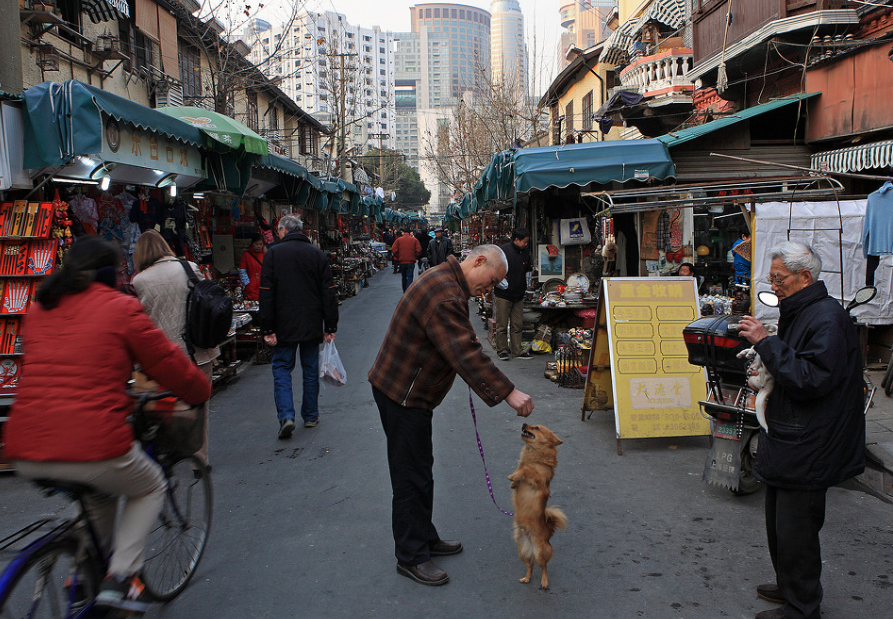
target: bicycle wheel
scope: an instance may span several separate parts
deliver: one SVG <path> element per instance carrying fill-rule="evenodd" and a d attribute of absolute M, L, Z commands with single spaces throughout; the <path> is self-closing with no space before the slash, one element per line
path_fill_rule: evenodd
<path fill-rule="evenodd" d="M 203 471 L 204 467 L 195 456 L 188 456 L 165 468 L 168 484 L 164 505 L 158 521 L 148 537 L 142 574 L 142 579 L 148 591 L 156 600 L 166 602 L 172 600 L 183 591 L 193 575 L 202 557 L 210 531 L 212 512 L 212 487 L 209 473 L 204 472 L 196 475 L 195 471 Z"/>
<path fill-rule="evenodd" d="M 86 616 L 90 610 L 99 586 L 99 576 L 91 560 L 78 561 L 78 541 L 70 538 L 54 541 L 35 551 L 33 555 L 24 562 L 8 588 L 0 597 L 0 619 L 75 619 Z"/>

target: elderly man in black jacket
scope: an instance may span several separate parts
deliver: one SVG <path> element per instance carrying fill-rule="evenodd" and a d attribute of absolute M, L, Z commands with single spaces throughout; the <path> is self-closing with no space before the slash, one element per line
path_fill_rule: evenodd
<path fill-rule="evenodd" d="M 776 582 L 756 587 L 759 597 L 785 606 L 759 613 L 756 619 L 819 619 L 823 592 L 820 580 L 822 567 L 819 534 L 825 519 L 826 489 L 864 471 L 865 429 L 861 354 L 854 325 L 839 302 L 828 295 L 824 282 L 817 280 L 823 263 L 810 246 L 788 240 L 769 251 L 772 259 L 768 281 L 780 300 L 780 317 L 777 336 L 769 336 L 764 326 L 752 317 L 743 317 L 738 330 L 754 347 L 776 382 L 765 411 L 768 431 L 762 430 L 753 474 L 766 485 L 766 524 L 770 555 L 776 575 Z"/>
<path fill-rule="evenodd" d="M 338 306 L 335 286 L 326 254 L 310 243 L 310 239 L 302 233 L 303 223 L 296 215 L 286 215 L 279 221 L 278 230 L 280 241 L 266 253 L 261 273 L 260 288 L 260 322 L 265 341 L 273 347 L 272 368 L 274 383 L 274 396 L 280 428 L 279 439 L 289 438 L 294 431 L 296 414 L 293 397 L 291 374 L 296 364 L 296 356 L 299 349 L 303 376 L 303 392 L 301 412 L 305 427 L 312 428 L 318 424 L 319 362 L 319 344 L 324 340 L 328 342 L 334 341 L 338 320 Z"/>

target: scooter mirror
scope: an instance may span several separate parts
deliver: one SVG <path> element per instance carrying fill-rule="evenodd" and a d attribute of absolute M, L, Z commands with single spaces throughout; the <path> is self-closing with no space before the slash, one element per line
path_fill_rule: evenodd
<path fill-rule="evenodd" d="M 770 291 L 762 291 L 757 294 L 758 300 L 763 304 L 769 307 L 778 307 L 780 302 L 779 297 L 774 293 Z"/>
<path fill-rule="evenodd" d="M 855 295 L 853 300 L 855 304 L 860 305 L 870 302 L 877 294 L 877 288 L 873 286 L 866 286 L 857 291 Z"/>

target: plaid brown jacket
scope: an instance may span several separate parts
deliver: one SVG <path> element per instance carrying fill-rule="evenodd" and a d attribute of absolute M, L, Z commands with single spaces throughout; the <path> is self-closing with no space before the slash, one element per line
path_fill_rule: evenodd
<path fill-rule="evenodd" d="M 449 392 L 457 373 L 491 408 L 506 398 L 514 389 L 513 383 L 498 369 L 484 352 L 470 321 L 468 303 L 471 293 L 458 261 L 451 255 L 446 262 L 425 272 L 407 290 L 398 304 L 380 350 L 368 377 L 371 384 L 392 400 L 406 407 L 433 410 Z"/>

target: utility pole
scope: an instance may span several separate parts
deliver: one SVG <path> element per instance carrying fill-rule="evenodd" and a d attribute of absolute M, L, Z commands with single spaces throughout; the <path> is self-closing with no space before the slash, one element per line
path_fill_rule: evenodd
<path fill-rule="evenodd" d="M 371 139 L 378 139 L 379 143 L 379 178 L 382 188 L 384 188 L 385 182 L 383 160 L 383 140 L 389 138 L 389 134 L 383 133 L 377 133 L 375 134 L 370 134 L 367 136 Z"/>
<path fill-rule="evenodd" d="M 330 53 L 326 55 L 331 58 L 339 57 L 339 88 L 340 92 L 339 111 L 338 159 L 337 178 L 343 178 L 345 166 L 346 132 L 347 123 L 346 120 L 346 101 L 345 90 L 346 86 L 345 65 L 345 58 L 358 56 L 358 53 Z"/>

